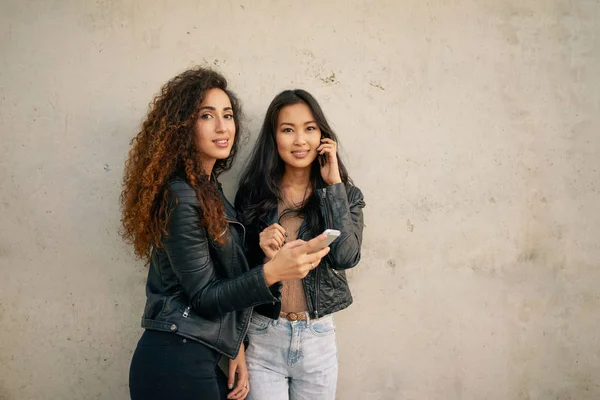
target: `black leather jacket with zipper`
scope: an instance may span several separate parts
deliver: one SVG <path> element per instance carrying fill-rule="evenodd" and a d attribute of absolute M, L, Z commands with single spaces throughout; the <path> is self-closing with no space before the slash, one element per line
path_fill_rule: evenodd
<path fill-rule="evenodd" d="M 246 335 L 253 306 L 260 304 L 278 302 L 277 292 L 273 292 L 266 286 L 262 264 L 250 270 L 244 252 L 245 228 L 237 221 L 235 209 L 220 192 L 225 208 L 230 234 L 225 244 L 221 246 L 210 238 L 201 220 L 202 214 L 195 191 L 182 177 L 173 177 L 168 184 L 170 210 L 167 228 L 168 235 L 163 236 L 164 248 L 154 248 L 151 257 L 146 287 L 147 301 L 141 324 L 144 328 L 170 332 L 199 342 L 231 358 L 235 358 Z"/>
<path fill-rule="evenodd" d="M 340 183 L 317 190 L 320 207 L 321 219 L 324 223 L 320 230 L 331 229 L 340 230 L 341 234 L 330 246 L 330 252 L 321 260 L 320 264 L 307 275 L 302 281 L 311 318 L 318 318 L 347 308 L 353 301 L 345 270 L 356 266 L 360 260 L 363 228 L 363 214 L 362 210 L 365 206 L 364 198 L 362 192 L 354 185 Z M 278 215 L 277 208 L 273 208 L 253 226 L 247 226 L 246 245 L 248 259 L 251 265 L 262 263 L 265 256 L 259 245 L 259 235 L 262 230 L 274 223 L 278 223 Z M 281 308 L 280 301 L 273 302 L 255 307 L 255 312 L 274 319 L 278 318 Z M 299 229 L 298 239 L 308 240 L 312 239 L 308 226 L 304 222 Z M 270 287 L 273 293 L 280 292 L 282 284 L 279 283 Z M 244 210 L 238 210 L 241 214 Z"/>

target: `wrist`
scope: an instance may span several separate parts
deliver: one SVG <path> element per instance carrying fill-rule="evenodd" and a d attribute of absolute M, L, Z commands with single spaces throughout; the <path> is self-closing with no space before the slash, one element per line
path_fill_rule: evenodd
<path fill-rule="evenodd" d="M 272 261 L 267 261 L 263 266 L 263 272 L 266 285 L 269 287 L 278 282 L 279 280 L 274 270 L 273 261 L 271 260 Z"/>

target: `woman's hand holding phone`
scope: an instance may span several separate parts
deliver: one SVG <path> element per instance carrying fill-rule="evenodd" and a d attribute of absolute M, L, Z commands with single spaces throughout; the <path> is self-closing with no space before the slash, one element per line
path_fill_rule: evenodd
<path fill-rule="evenodd" d="M 264 270 L 265 280 L 268 286 L 280 281 L 292 280 L 304 278 L 310 270 L 317 267 L 324 256 L 328 254 L 330 248 L 325 244 L 328 240 L 328 235 L 323 233 L 309 241 L 297 240 L 287 243 L 276 252 L 271 260 L 264 264 Z"/>
<path fill-rule="evenodd" d="M 316 149 L 319 154 L 319 159 L 321 175 L 324 181 L 329 185 L 337 184 L 342 182 L 339 170 L 337 155 L 337 143 L 331 139 L 327 138 L 321 138 L 321 145 Z"/>

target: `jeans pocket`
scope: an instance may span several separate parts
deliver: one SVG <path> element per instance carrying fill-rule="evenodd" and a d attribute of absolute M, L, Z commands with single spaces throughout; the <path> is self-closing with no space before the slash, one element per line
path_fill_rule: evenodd
<path fill-rule="evenodd" d="M 250 335 L 258 335 L 266 333 L 271 325 L 272 319 L 259 315 L 253 315 L 250 322 L 247 333 Z"/>
<path fill-rule="evenodd" d="M 327 336 L 335 333 L 335 324 L 332 317 L 326 317 L 320 320 L 312 321 L 309 324 L 310 332 L 316 336 Z"/>

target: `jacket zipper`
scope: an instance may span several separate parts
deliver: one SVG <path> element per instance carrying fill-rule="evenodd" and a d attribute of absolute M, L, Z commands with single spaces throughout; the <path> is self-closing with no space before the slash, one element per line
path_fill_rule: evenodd
<path fill-rule="evenodd" d="M 337 271 L 335 269 L 331 268 L 332 272 L 339 278 L 344 282 L 347 283 L 346 279 Z"/>
<path fill-rule="evenodd" d="M 244 225 L 239 222 L 231 220 L 226 220 L 228 223 L 237 224 L 241 226 L 243 231 L 243 243 L 245 243 L 245 239 L 246 231 Z M 192 307 L 188 305 L 185 309 L 182 315 L 184 318 L 188 318 L 191 308 Z"/>
<path fill-rule="evenodd" d="M 330 221 L 329 215 L 326 198 L 326 189 L 324 188 L 322 189 L 321 190 L 321 196 L 323 204 L 323 210 L 322 210 L 325 215 L 323 216 L 325 221 L 326 221 L 330 228 L 332 225 L 332 221 Z"/>
<path fill-rule="evenodd" d="M 307 305 L 309 309 L 309 315 L 314 315 L 314 318 L 318 318 L 319 313 L 318 312 L 318 290 L 317 288 L 316 295 L 315 303 L 317 308 L 313 308 L 312 302 L 308 301 L 309 297 L 305 282 L 306 277 L 302 279 L 304 292 L 305 296 L 307 300 Z M 298 236 L 299 240 L 307 230 L 306 221 L 303 221 L 299 229 Z M 315 272 L 315 279 L 318 280 L 318 266 Z M 318 285 L 317 286 L 318 289 Z"/>
<path fill-rule="evenodd" d="M 319 317 L 319 299 L 320 287 L 320 283 L 319 270 L 317 266 L 315 278 L 316 280 L 316 303 L 315 318 L 318 319 Z"/>
<path fill-rule="evenodd" d="M 320 189 L 321 192 L 322 204 L 323 217 L 327 226 L 332 227 L 332 221 L 330 221 L 330 216 L 328 211 L 326 195 L 326 188 Z M 316 306 L 315 317 L 319 319 L 319 312 L 318 314 L 319 307 L 320 281 L 319 270 L 317 267 L 316 272 Z"/>
<path fill-rule="evenodd" d="M 245 239 L 246 234 L 246 230 L 245 226 L 241 223 L 237 221 L 227 219 L 226 221 L 231 224 L 236 224 L 240 226 L 241 226 L 243 235 L 242 238 L 242 243 L 245 249 L 246 242 Z M 244 344 L 244 338 L 246 337 L 253 311 L 251 309 L 249 317 L 246 323 L 246 327 L 245 328 L 242 337 L 241 335 L 242 341 L 241 346 L 245 345 Z"/>
<path fill-rule="evenodd" d="M 313 309 L 312 305 L 310 301 L 308 301 L 309 298 L 308 293 L 305 282 L 306 277 L 302 279 L 302 284 L 305 296 L 307 300 L 307 305 L 309 309 L 309 311 L 308 309 L 310 315 L 313 315 Z M 314 313 L 317 314 L 319 313 Z M 274 302 L 273 304 L 275 304 Z"/>
<path fill-rule="evenodd" d="M 227 220 L 225 221 L 231 224 L 236 224 L 242 227 L 243 235 L 242 239 L 242 243 L 245 245 L 246 228 L 245 227 L 243 224 L 237 221 L 229 220 Z"/>
<path fill-rule="evenodd" d="M 226 220 L 226 222 L 233 224 L 236 224 L 242 227 L 243 235 L 243 243 L 245 243 L 245 240 L 246 230 L 244 226 L 244 225 L 237 221 L 230 220 Z M 182 315 L 184 318 L 188 318 L 191 307 L 192 306 L 187 306 Z"/>
<path fill-rule="evenodd" d="M 324 189 L 320 189 L 320 192 L 322 200 L 322 205 L 323 217 L 326 223 L 326 227 L 329 226 L 333 226 L 330 220 L 330 216 L 328 211 L 326 195 L 326 188 L 322 188 Z M 315 318 L 319 319 L 319 307 L 320 303 L 319 299 L 320 289 L 320 277 L 319 270 L 317 267 L 315 276 L 316 282 L 316 303 Z"/>

